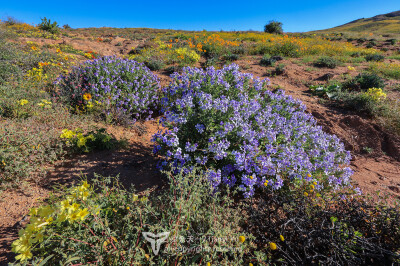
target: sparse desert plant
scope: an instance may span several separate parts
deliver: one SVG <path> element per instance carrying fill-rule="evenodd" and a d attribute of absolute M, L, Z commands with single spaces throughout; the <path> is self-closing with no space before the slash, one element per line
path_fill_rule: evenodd
<path fill-rule="evenodd" d="M 277 66 L 276 67 L 274 71 L 275 76 L 276 75 L 280 75 L 284 73 L 285 73 L 286 69 L 285 71 L 285 64 L 280 64 Z"/>
<path fill-rule="evenodd" d="M 41 19 L 41 23 L 37 26 L 42 30 L 50 32 L 51 34 L 55 34 L 59 33 L 59 27 L 56 21 L 55 20 L 52 24 L 51 21 L 51 20 L 45 17 Z"/>
<path fill-rule="evenodd" d="M 379 54 L 371 54 L 369 55 L 368 55 L 365 57 L 366 61 L 374 61 L 378 62 L 379 61 L 383 61 L 385 57 L 383 55 Z"/>
<path fill-rule="evenodd" d="M 337 67 L 340 63 L 340 62 L 335 59 L 331 57 L 320 57 L 314 62 L 314 66 L 324 68 L 329 68 L 333 69 Z"/>
<path fill-rule="evenodd" d="M 377 45 L 376 41 L 370 41 L 366 46 L 366 48 L 372 48 L 376 46 Z"/>
<path fill-rule="evenodd" d="M 229 53 L 225 55 L 224 54 L 223 59 L 226 61 L 232 62 L 237 60 L 239 59 L 239 55 L 230 53 Z"/>
<path fill-rule="evenodd" d="M 375 62 L 377 63 L 371 63 L 368 70 L 374 73 L 383 75 L 384 77 L 391 78 L 395 79 L 400 80 L 400 63 L 395 62 L 393 63 Z"/>
<path fill-rule="evenodd" d="M 276 59 L 273 58 L 268 55 L 264 55 L 260 61 L 260 65 L 265 66 L 273 66 L 275 64 L 276 60 Z"/>
<path fill-rule="evenodd" d="M 370 88 L 384 88 L 385 84 L 383 80 L 378 75 L 371 73 L 373 74 L 367 73 L 360 73 L 360 74 L 353 78 L 343 83 L 343 88 L 351 90 L 360 90 L 365 91 L 369 89 Z"/>
<path fill-rule="evenodd" d="M 365 38 L 358 38 L 357 41 L 357 43 L 361 43 L 360 44 L 365 42 L 368 40 Z"/>
<path fill-rule="evenodd" d="M 153 57 L 144 61 L 144 63 L 150 70 L 155 71 L 163 69 L 165 67 L 165 63 L 162 58 L 157 57 Z"/>
<path fill-rule="evenodd" d="M 381 116 L 385 112 L 388 107 L 388 105 L 383 102 L 378 101 L 372 96 L 367 93 L 359 92 L 344 92 L 339 95 L 340 103 L 344 108 L 356 111 L 365 114 L 376 117 Z"/>

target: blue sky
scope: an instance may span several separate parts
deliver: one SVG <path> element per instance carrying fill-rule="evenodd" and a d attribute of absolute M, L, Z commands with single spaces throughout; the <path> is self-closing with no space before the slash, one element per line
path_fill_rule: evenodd
<path fill-rule="evenodd" d="M 11 16 L 30 24 L 38 24 L 41 17 L 46 17 L 57 21 L 60 26 L 67 24 L 74 28 L 81 27 L 140 27 L 166 29 L 201 30 L 263 30 L 263 26 L 270 20 L 277 20 L 283 22 L 284 31 L 291 32 L 298 32 L 323 29 L 343 24 L 358 18 L 367 17 L 390 12 L 400 10 L 400 0 L 394 0 L 375 1 L 370 0 L 306 1 L 293 0 L 279 1 L 239 1 L 235 0 L 227 1 L 210 0 L 196 1 L 160 1 L 156 0 L 138 1 L 124 1 L 120 0 L 106 1 L 102 0 L 78 1 L 74 0 L 66 1 L 42 1 L 22 0 L 14 1 L 1 0 L 0 15 L 2 19 Z"/>

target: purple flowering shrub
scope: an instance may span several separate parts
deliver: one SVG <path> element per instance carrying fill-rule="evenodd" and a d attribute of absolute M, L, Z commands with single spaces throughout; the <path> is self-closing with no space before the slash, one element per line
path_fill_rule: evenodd
<path fill-rule="evenodd" d="M 266 89 L 268 81 L 255 79 L 249 74 L 240 73 L 237 65 L 233 64 L 216 71 L 212 66 L 204 70 L 186 67 L 181 74 L 176 73 L 171 76 L 173 80 L 168 87 L 164 89 L 164 97 L 162 101 L 164 116 L 162 123 L 166 129 L 152 136 L 155 143 L 154 152 L 163 158 L 159 166 L 162 170 L 171 161 L 174 167 L 189 172 L 197 165 L 202 166 L 212 186 L 216 189 L 221 183 L 236 187 L 243 192 L 245 197 L 252 197 L 257 187 L 266 187 L 273 190 L 288 189 L 312 184 L 316 190 L 335 188 L 350 185 L 351 168 L 342 166 L 349 165 L 350 155 L 336 136 L 324 133 L 310 114 L 305 113 L 305 105 L 280 91 L 274 93 Z"/>
<path fill-rule="evenodd" d="M 131 60 L 114 57 L 104 57 L 97 59 L 84 62 L 81 66 L 74 67 L 67 76 L 61 75 L 55 83 L 59 88 L 60 96 L 70 105 L 76 110 L 88 110 L 97 109 L 103 111 L 106 115 L 115 114 L 121 114 L 127 116 L 135 121 L 149 116 L 153 113 L 153 109 L 158 103 L 158 98 L 159 82 L 157 76 L 152 73 L 144 64 Z"/>

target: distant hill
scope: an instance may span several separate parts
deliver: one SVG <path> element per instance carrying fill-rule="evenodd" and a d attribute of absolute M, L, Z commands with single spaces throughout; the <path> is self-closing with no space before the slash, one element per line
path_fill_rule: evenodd
<path fill-rule="evenodd" d="M 400 34 L 400 10 L 393 12 L 389 13 L 375 16 L 370 18 L 361 18 L 333 28 L 323 30 L 315 31 L 313 32 L 353 32 L 362 33 L 360 32 L 383 34 Z"/>

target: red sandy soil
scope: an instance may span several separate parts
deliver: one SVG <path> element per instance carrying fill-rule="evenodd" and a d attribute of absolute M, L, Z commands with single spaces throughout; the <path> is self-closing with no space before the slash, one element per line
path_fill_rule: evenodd
<path fill-rule="evenodd" d="M 344 143 L 347 149 L 351 151 L 353 156 L 351 166 L 354 171 L 353 180 L 362 189 L 363 193 L 373 195 L 380 191 L 388 194 L 391 199 L 400 199 L 400 138 L 396 136 L 381 126 L 378 122 L 351 112 L 346 111 L 319 103 L 319 99 L 308 92 L 308 84 L 315 83 L 326 73 L 332 73 L 334 78 L 338 78 L 348 69 L 344 66 L 332 70 L 320 69 L 306 70 L 309 66 L 296 64 L 289 60 L 279 61 L 287 66 L 284 74 L 270 77 L 268 73 L 274 68 L 262 67 L 258 64 L 260 57 L 249 57 L 245 60 L 235 62 L 241 66 L 244 72 L 252 73 L 257 77 L 270 78 L 271 88 L 278 87 L 285 89 L 286 93 L 303 101 L 307 107 L 307 111 L 313 115 L 326 132 L 337 135 Z M 118 138 L 128 138 L 129 145 L 128 149 L 117 151 L 107 151 L 77 156 L 56 164 L 51 167 L 46 178 L 36 183 L 32 182 L 24 183 L 17 189 L 11 189 L 0 192 L 0 265 L 5 264 L 13 260 L 13 255 L 10 251 L 10 244 L 17 236 L 17 232 L 27 220 L 27 214 L 30 208 L 46 198 L 52 190 L 53 186 L 64 184 L 69 185 L 85 175 L 90 179 L 96 173 L 107 176 L 115 176 L 119 174 L 121 182 L 128 187 L 132 184 L 140 191 L 147 189 L 156 189 L 164 184 L 161 175 L 154 170 L 157 159 L 152 155 L 151 136 L 159 129 L 156 121 L 148 121 L 141 127 L 134 129 L 130 129 L 119 127 L 109 127 L 108 132 L 113 134 Z M 104 55 L 116 55 L 127 54 L 131 48 L 144 42 L 133 41 L 117 38 L 110 43 L 102 43 L 81 39 L 74 39 L 63 37 L 63 40 L 23 39 L 24 41 L 31 40 L 43 44 L 67 43 L 80 50 L 92 50 Z M 170 78 L 162 72 L 157 72 L 162 85 L 168 84 Z M 399 97 L 399 92 L 391 92 L 388 97 Z M 364 151 L 365 146 L 374 150 L 369 154 Z M 359 72 L 363 67 L 356 67 Z M 122 45 L 116 46 L 119 41 Z"/>

